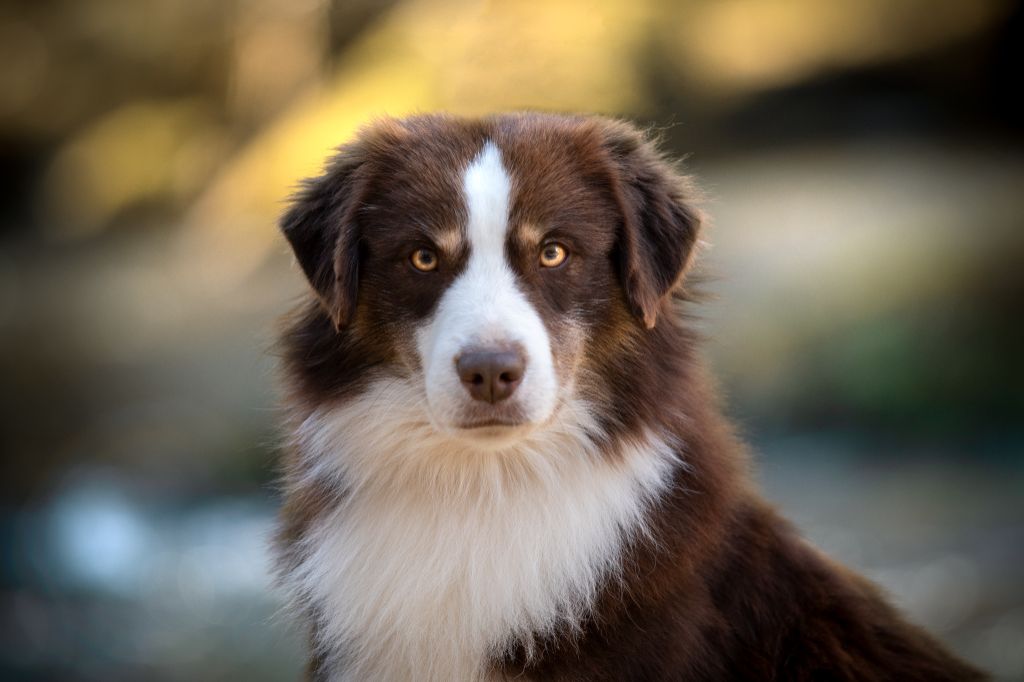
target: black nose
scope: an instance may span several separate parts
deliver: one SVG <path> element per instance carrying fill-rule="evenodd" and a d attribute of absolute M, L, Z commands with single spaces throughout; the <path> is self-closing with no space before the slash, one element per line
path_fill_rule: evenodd
<path fill-rule="evenodd" d="M 461 354 L 456 361 L 456 369 L 461 380 L 473 399 L 493 403 L 503 401 L 513 394 L 520 382 L 524 373 L 525 361 L 521 352 L 514 350 L 502 350 L 500 351 L 472 351 Z"/>

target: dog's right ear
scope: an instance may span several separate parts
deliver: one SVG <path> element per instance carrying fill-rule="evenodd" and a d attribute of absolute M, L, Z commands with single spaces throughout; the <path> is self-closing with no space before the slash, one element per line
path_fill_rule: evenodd
<path fill-rule="evenodd" d="M 676 288 L 680 286 L 691 261 L 701 228 L 702 214 L 696 203 L 696 190 L 660 153 L 653 142 L 632 125 L 613 120 L 600 120 L 597 125 L 612 170 L 611 181 L 623 217 L 617 247 L 619 271 L 627 303 L 637 319 L 648 329 L 653 328 L 660 313 Z"/>
<path fill-rule="evenodd" d="M 341 148 L 337 155 L 330 160 L 323 175 L 307 180 L 292 199 L 290 207 L 281 219 L 280 226 L 305 274 L 338 331 L 350 321 L 356 306 L 359 275 L 359 230 L 356 219 L 359 206 L 367 185 L 363 149 L 356 143 Z"/>

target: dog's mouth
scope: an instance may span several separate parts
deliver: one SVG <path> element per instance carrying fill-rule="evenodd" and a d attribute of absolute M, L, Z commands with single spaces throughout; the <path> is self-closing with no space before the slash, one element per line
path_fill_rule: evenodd
<path fill-rule="evenodd" d="M 475 420 L 459 423 L 452 434 L 463 442 L 487 451 L 511 447 L 525 438 L 533 431 L 535 425 L 524 420 L 496 419 Z"/>
<path fill-rule="evenodd" d="M 467 415 L 464 419 L 457 422 L 451 432 L 455 436 L 461 440 L 488 450 L 510 446 L 519 441 L 530 433 L 536 425 L 520 414 L 509 414 L 495 415 Z"/>
<path fill-rule="evenodd" d="M 479 444 L 484 444 L 491 448 L 499 443 L 509 444 L 526 437 L 538 429 L 543 429 L 556 420 L 567 402 L 564 394 L 559 397 L 555 410 L 542 421 L 531 420 L 521 407 L 516 404 L 487 409 L 472 408 L 469 413 L 465 413 L 447 429 L 449 433 Z"/>
<path fill-rule="evenodd" d="M 476 436 L 491 431 L 498 433 L 507 433 L 530 425 L 530 420 L 521 406 L 513 401 L 497 405 L 486 405 L 474 404 L 467 407 L 452 425 L 456 431 L 466 435 Z"/>
<path fill-rule="evenodd" d="M 455 427 L 461 430 L 470 431 L 480 429 L 493 429 L 497 430 L 524 426 L 526 422 L 519 420 L 491 418 L 493 419 L 475 420 L 458 424 Z"/>

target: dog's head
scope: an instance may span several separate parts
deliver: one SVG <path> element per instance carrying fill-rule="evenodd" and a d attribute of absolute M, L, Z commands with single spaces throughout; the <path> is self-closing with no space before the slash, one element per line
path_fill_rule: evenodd
<path fill-rule="evenodd" d="M 697 239 L 700 221 L 687 185 L 633 126 L 607 119 L 533 114 L 512 114 L 477 120 L 434 115 L 376 122 L 340 151 L 321 176 L 306 183 L 281 225 L 339 340 L 357 338 L 374 347 L 378 370 L 400 374 L 422 388 L 430 421 L 437 432 L 492 446 L 511 442 L 547 423 L 605 356 L 661 324 L 671 292 L 679 285 Z"/>

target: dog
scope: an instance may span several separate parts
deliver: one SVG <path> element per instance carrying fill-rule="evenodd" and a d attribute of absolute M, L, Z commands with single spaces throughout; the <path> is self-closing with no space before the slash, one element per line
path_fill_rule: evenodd
<path fill-rule="evenodd" d="M 722 413 L 697 353 L 699 337 L 685 315 L 693 300 L 687 275 L 705 222 L 694 185 L 633 125 L 607 118 L 514 112 L 475 120 L 434 114 L 374 121 L 329 161 L 322 175 L 303 184 L 280 223 L 312 290 L 282 333 L 283 390 L 288 434 L 276 555 L 281 586 L 310 636 L 308 679 L 350 681 L 647 680 L 973 680 L 985 678 L 889 606 L 874 585 L 819 553 L 761 499 L 749 480 L 747 453 Z"/>

